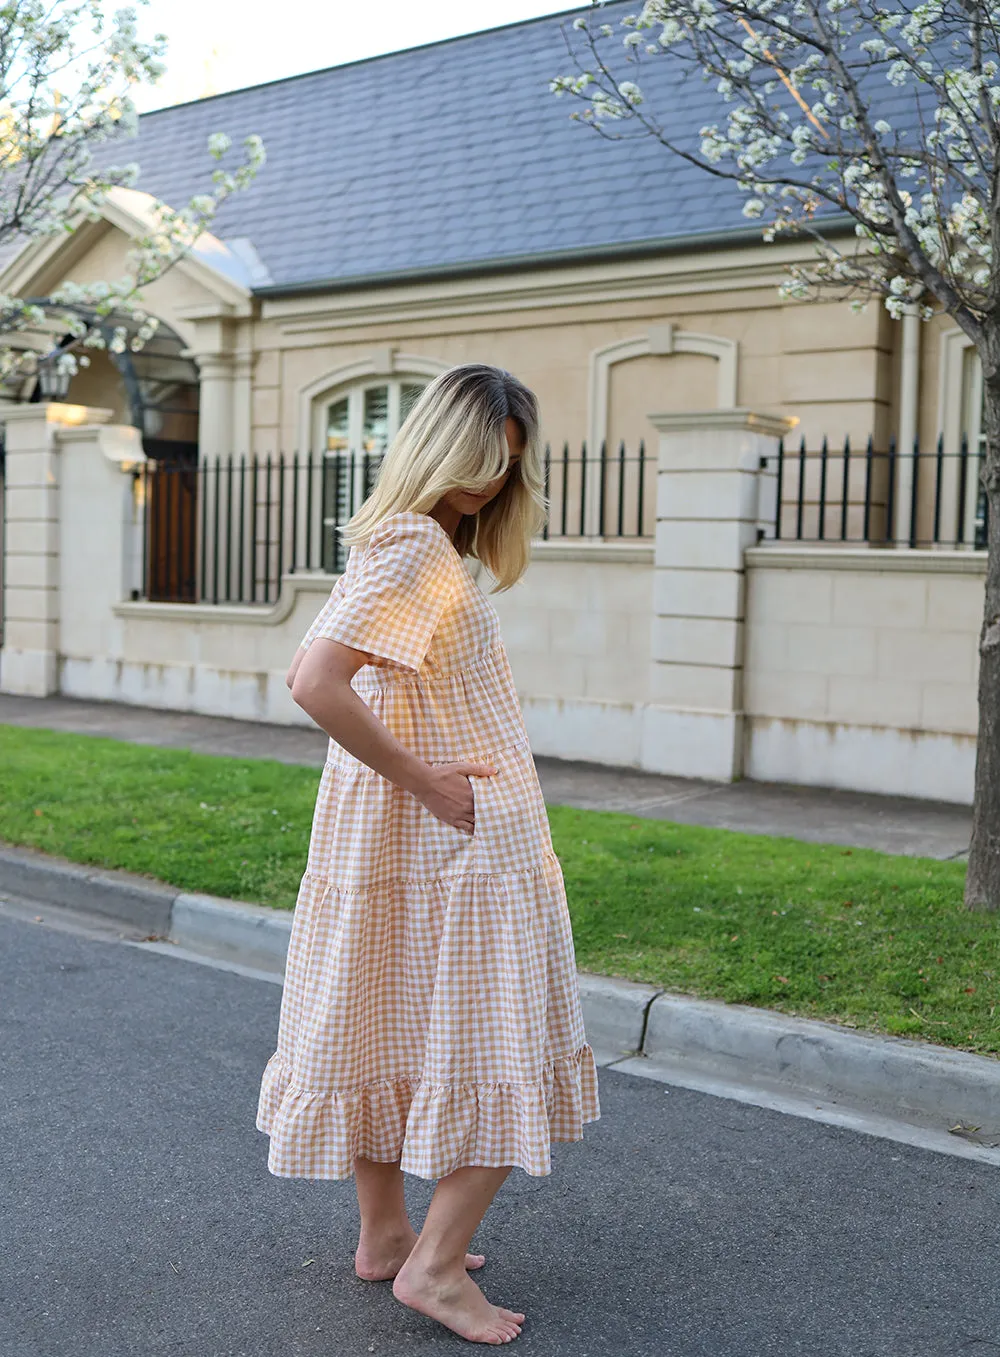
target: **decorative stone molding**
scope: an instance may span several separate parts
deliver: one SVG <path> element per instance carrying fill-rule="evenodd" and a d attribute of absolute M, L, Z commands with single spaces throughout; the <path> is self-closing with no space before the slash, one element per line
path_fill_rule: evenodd
<path fill-rule="evenodd" d="M 956 328 L 943 333 L 940 338 L 938 436 L 943 438 L 945 457 L 942 481 L 940 511 L 943 537 L 949 537 L 958 530 L 960 477 L 957 454 L 960 450 L 963 433 L 968 433 L 970 451 L 977 447 L 980 430 L 980 412 L 982 400 L 982 374 L 980 362 L 975 362 L 971 387 L 967 392 L 965 380 L 965 361 L 967 353 L 974 348 L 973 341 L 961 330 Z M 973 538 L 979 483 L 977 475 L 971 474 L 966 477 L 964 521 L 964 538 L 971 545 Z"/>
<path fill-rule="evenodd" d="M 717 378 L 717 403 L 720 410 L 736 407 L 738 366 L 738 345 L 736 341 L 713 335 L 677 329 L 670 321 L 652 324 L 645 335 L 614 342 L 591 352 L 589 368 L 588 447 L 596 451 L 608 436 L 608 418 L 611 368 L 616 364 L 647 355 L 668 356 L 681 353 L 706 355 L 719 363 Z"/>
<path fill-rule="evenodd" d="M 757 569 L 775 569 L 860 572 L 873 573 L 930 573 L 950 575 L 986 575 L 987 552 L 979 551 L 898 548 L 894 549 L 846 547 L 806 547 L 775 544 L 747 549 L 745 557 L 747 566 Z"/>
<path fill-rule="evenodd" d="M 433 378 L 449 368 L 448 363 L 421 355 L 401 354 L 391 345 L 384 345 L 374 349 L 369 357 L 329 371 L 300 389 L 297 395 L 297 433 L 295 450 L 301 453 L 322 449 L 323 439 L 321 425 L 324 404 L 346 386 L 366 377 L 386 377 L 412 375 Z"/>
<path fill-rule="evenodd" d="M 323 601 L 329 594 L 339 576 L 320 572 L 299 571 L 282 573 L 278 598 L 272 605 L 155 602 L 144 600 L 119 602 L 113 605 L 112 612 L 117 617 L 158 621 L 178 621 L 193 625 L 227 625 L 236 623 L 267 627 L 274 627 L 286 621 L 293 613 L 299 597 L 305 595 Z"/>
<path fill-rule="evenodd" d="M 714 411 L 652 413 L 647 416 L 659 432 L 672 433 L 699 430 L 739 430 L 781 438 L 787 435 L 797 422 L 796 418 L 777 414 L 757 412 L 741 408 L 734 408 Z"/>

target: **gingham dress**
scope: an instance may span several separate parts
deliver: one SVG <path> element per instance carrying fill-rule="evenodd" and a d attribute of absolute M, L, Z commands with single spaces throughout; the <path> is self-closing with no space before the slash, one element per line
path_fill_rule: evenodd
<path fill-rule="evenodd" d="M 331 741 L 315 808 L 307 865 L 300 887 L 287 958 L 277 1046 L 263 1074 L 256 1125 L 270 1136 L 268 1169 L 277 1176 L 334 1179 L 351 1176 L 355 1156 L 392 1163 L 421 1178 L 437 1179 L 462 1166 L 518 1166 L 534 1176 L 550 1173 L 550 1142 L 581 1140 L 583 1124 L 599 1117 L 596 1067 L 584 1031 L 564 884 L 495 610 L 475 583 L 444 527 L 427 515 L 406 511 L 383 520 L 365 546 L 352 548 L 345 571 L 304 639 L 332 638 L 373 657 L 352 680 L 356 692 L 402 744 L 428 762 L 474 761 L 498 768 L 496 777 L 470 777 L 475 806 L 473 836 L 440 821 L 415 798 Z"/>

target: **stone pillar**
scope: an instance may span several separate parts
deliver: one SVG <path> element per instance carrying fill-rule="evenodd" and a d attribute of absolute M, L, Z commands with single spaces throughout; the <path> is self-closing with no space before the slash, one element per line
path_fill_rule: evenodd
<path fill-rule="evenodd" d="M 63 430 L 57 435 L 61 450 L 59 692 L 72 696 L 103 699 L 113 692 L 115 672 L 123 657 L 123 624 L 114 609 L 142 587 L 142 542 L 145 530 L 145 510 L 137 492 L 140 488 L 131 473 L 145 462 L 139 429 L 129 426 L 91 424 Z"/>
<path fill-rule="evenodd" d="M 131 459 L 142 458 L 137 431 L 129 426 L 108 426 L 112 411 L 54 403 L 4 407 L 0 412 L 5 431 L 5 502 L 7 526 L 3 574 L 4 631 L 0 659 L 0 692 L 44 697 L 61 690 L 61 669 L 68 632 L 79 632 L 88 648 L 99 643 L 86 628 L 96 620 L 100 609 L 123 598 L 123 561 L 131 482 L 120 475 Z"/>
<path fill-rule="evenodd" d="M 650 703 L 644 714 L 642 766 L 650 771 L 730 782 L 742 776 L 743 734 L 744 552 L 773 521 L 773 468 L 779 439 L 795 425 L 792 419 L 735 409 L 699 413 L 650 415 L 659 437 Z"/>
<path fill-rule="evenodd" d="M 226 453 L 232 452 L 238 456 L 248 455 L 251 450 L 252 422 L 252 381 L 256 355 L 251 352 L 239 352 L 234 356 L 233 367 L 233 415 L 230 446 L 226 449 Z"/>
<path fill-rule="evenodd" d="M 230 353 L 195 354 L 199 369 L 199 459 L 222 457 L 238 449 L 233 448 L 234 376 L 234 359 Z"/>

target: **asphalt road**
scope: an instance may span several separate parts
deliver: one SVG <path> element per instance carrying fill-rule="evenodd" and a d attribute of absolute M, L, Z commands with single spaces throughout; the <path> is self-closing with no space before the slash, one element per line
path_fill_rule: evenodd
<path fill-rule="evenodd" d="M 266 1139 L 253 1127 L 259 1076 L 274 1044 L 280 990 L 273 984 L 20 918 L 5 909 L 0 917 L 0 1355 L 8 1357 L 377 1357 L 472 1350 L 468 1344 L 395 1303 L 388 1285 L 361 1283 L 351 1269 L 357 1221 L 352 1184 L 277 1180 L 266 1171 Z M 489 1297 L 528 1314 L 516 1351 L 547 1357 L 947 1357 L 1000 1355 L 1000 1218 L 995 1168 L 603 1070 L 602 1115 L 581 1144 L 556 1147 L 551 1178 L 512 1173 L 476 1239 L 489 1261 L 479 1276 Z M 432 1186 L 410 1178 L 409 1196 L 418 1222 Z"/>

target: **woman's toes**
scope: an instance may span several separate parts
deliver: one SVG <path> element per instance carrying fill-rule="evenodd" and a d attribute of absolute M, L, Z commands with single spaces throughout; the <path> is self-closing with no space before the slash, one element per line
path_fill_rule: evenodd
<path fill-rule="evenodd" d="M 475 1270 L 480 1268 L 484 1265 L 486 1260 L 484 1255 L 474 1254 L 466 1254 L 466 1270 Z"/>
<path fill-rule="evenodd" d="M 512 1312 L 502 1307 L 497 1307 L 499 1316 L 504 1320 L 515 1325 L 523 1324 L 525 1317 L 524 1313 Z"/>

